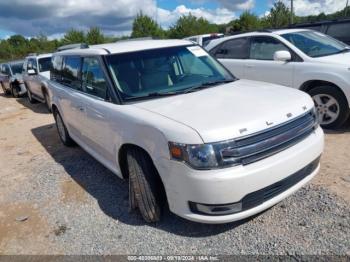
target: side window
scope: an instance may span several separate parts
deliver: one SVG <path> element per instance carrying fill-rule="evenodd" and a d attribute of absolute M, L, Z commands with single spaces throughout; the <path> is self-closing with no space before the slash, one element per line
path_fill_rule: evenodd
<path fill-rule="evenodd" d="M 251 41 L 250 54 L 250 59 L 261 60 L 273 60 L 274 54 L 277 51 L 289 51 L 289 49 L 282 43 L 276 39 L 275 39 L 271 37 L 267 37 L 261 36 L 263 37 L 253 37 Z"/>
<path fill-rule="evenodd" d="M 35 69 L 33 70 L 37 71 L 37 64 L 35 59 L 31 58 L 28 60 L 27 66 L 27 70 L 31 69 Z"/>
<path fill-rule="evenodd" d="M 6 75 L 10 76 L 11 74 L 10 70 L 9 65 L 5 64 L 4 66 L 3 64 L 3 68 L 2 73 Z"/>
<path fill-rule="evenodd" d="M 61 56 L 53 56 L 52 59 L 52 66 L 50 72 L 50 79 L 54 81 L 61 82 L 62 78 L 62 71 L 63 57 Z"/>
<path fill-rule="evenodd" d="M 236 39 L 229 40 L 220 45 L 215 51 L 214 55 L 216 58 L 229 59 L 247 59 L 248 57 L 249 38 L 238 38 Z"/>
<path fill-rule="evenodd" d="M 102 69 L 98 59 L 94 57 L 87 57 L 83 59 L 82 74 L 82 85 L 83 91 L 87 93 L 88 94 L 96 96 L 105 99 L 106 97 L 107 89 L 107 85 L 103 70 Z"/>
<path fill-rule="evenodd" d="M 80 74 L 81 64 L 81 58 L 78 56 L 66 56 L 64 59 L 64 63 L 62 71 L 62 78 L 61 83 L 74 89 L 81 90 L 81 83 L 79 75 Z"/>
<path fill-rule="evenodd" d="M 333 24 L 330 25 L 327 31 L 327 34 L 331 36 L 344 42 L 345 42 L 349 43 L 350 39 L 350 31 L 349 33 L 350 21 L 349 23 Z"/>

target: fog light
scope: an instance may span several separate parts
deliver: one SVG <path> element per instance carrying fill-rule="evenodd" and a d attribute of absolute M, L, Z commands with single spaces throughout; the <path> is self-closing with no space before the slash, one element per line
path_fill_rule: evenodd
<path fill-rule="evenodd" d="M 240 202 L 229 204 L 222 205 L 218 205 L 200 204 L 191 202 L 189 203 L 191 211 L 194 213 L 202 214 L 215 216 L 216 215 L 227 215 L 235 213 L 242 211 L 242 203 Z"/>

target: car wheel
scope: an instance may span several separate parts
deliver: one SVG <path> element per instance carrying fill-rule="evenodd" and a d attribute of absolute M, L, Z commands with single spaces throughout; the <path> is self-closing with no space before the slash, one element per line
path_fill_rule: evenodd
<path fill-rule="evenodd" d="M 11 84 L 11 91 L 12 95 L 14 98 L 18 98 L 19 97 L 19 93 L 18 88 L 15 84 Z"/>
<path fill-rule="evenodd" d="M 29 88 L 26 86 L 27 94 L 27 98 L 29 102 L 29 103 L 33 104 L 37 102 L 36 101 L 33 97 L 31 92 Z"/>
<path fill-rule="evenodd" d="M 48 95 L 46 91 L 43 92 L 43 93 L 46 106 L 48 111 L 51 113 L 52 111 L 49 101 L 49 99 Z"/>
<path fill-rule="evenodd" d="M 127 160 L 129 171 L 129 198 L 131 202 L 130 205 L 131 209 L 138 207 L 142 216 L 145 221 L 150 223 L 159 221 L 161 217 L 161 213 L 163 205 L 165 199 L 163 187 L 159 176 L 149 156 L 141 150 L 136 148 L 133 148 L 127 151 Z"/>
<path fill-rule="evenodd" d="M 346 98 L 341 91 L 336 88 L 332 86 L 321 86 L 312 89 L 309 93 L 313 99 L 316 108 L 319 116 L 320 124 L 323 128 L 328 129 L 338 128 L 342 126 L 348 118 L 350 113 L 348 103 Z"/>
<path fill-rule="evenodd" d="M 63 144 L 70 147 L 71 146 L 75 145 L 74 141 L 73 140 L 70 136 L 66 127 L 61 116 L 57 110 L 54 112 L 54 116 L 58 133 L 61 140 Z"/>

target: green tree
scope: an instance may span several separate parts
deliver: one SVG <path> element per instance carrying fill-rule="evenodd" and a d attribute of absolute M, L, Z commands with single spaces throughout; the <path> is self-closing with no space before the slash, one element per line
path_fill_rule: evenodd
<path fill-rule="evenodd" d="M 79 30 L 71 29 L 70 30 L 66 32 L 62 40 L 62 43 L 65 45 L 70 44 L 83 43 L 87 40 L 86 39 L 84 32 Z"/>
<path fill-rule="evenodd" d="M 190 36 L 195 35 L 210 33 L 214 33 L 218 31 L 218 26 L 214 24 L 209 23 L 209 21 L 201 17 L 199 18 L 196 17 L 190 13 L 189 15 L 185 15 L 180 17 L 177 21 L 174 26 L 172 26 L 169 30 L 169 37 L 172 38 L 182 38 Z"/>
<path fill-rule="evenodd" d="M 256 30 L 260 29 L 262 26 L 261 22 L 258 16 L 248 11 L 244 11 L 240 16 L 239 19 L 232 21 L 229 24 L 231 33 L 232 32 L 244 32 Z"/>
<path fill-rule="evenodd" d="M 88 44 L 101 44 L 105 42 L 105 37 L 101 31 L 98 27 L 91 27 L 87 33 L 86 38 L 86 40 Z"/>
<path fill-rule="evenodd" d="M 156 21 L 155 21 L 150 17 L 140 12 L 136 17 L 133 22 L 132 28 L 132 32 L 131 36 L 132 38 L 145 37 L 158 37 L 163 38 L 164 36 L 164 32 L 162 28 L 158 25 Z"/>
<path fill-rule="evenodd" d="M 264 24 L 272 28 L 278 28 L 288 26 L 289 24 L 291 13 L 290 9 L 283 3 L 283 2 L 279 1 L 273 4 L 275 5 L 271 8 L 269 15 L 265 18 Z"/>

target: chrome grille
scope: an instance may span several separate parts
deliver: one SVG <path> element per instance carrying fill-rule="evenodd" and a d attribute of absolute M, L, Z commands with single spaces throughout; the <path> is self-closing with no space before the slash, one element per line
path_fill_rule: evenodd
<path fill-rule="evenodd" d="M 217 151 L 221 155 L 217 158 L 221 160 L 223 165 L 234 162 L 239 163 L 243 165 L 247 165 L 280 152 L 294 145 L 311 134 L 317 126 L 317 119 L 316 115 L 312 110 L 302 116 L 283 124 L 260 133 L 237 139 L 218 145 Z"/>

